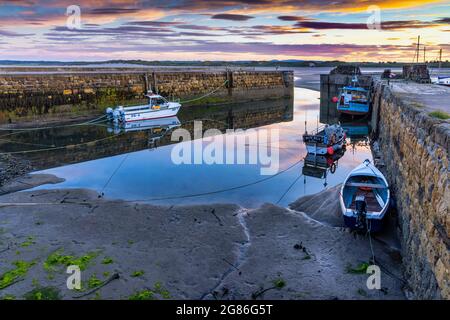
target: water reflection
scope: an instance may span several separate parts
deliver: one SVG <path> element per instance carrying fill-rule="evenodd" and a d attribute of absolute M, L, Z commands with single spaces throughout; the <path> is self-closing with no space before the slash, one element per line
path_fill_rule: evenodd
<path fill-rule="evenodd" d="M 104 192 L 106 198 L 116 198 L 162 204 L 227 203 L 236 203 L 245 207 L 256 207 L 266 202 L 287 205 L 299 197 L 319 192 L 325 188 L 339 184 L 354 167 L 370 156 L 369 146 L 363 143 L 364 137 L 363 129 L 358 127 L 357 136 L 350 133 L 347 151 L 337 159 L 315 159 L 316 163 L 325 163 L 326 175 L 307 174 L 313 169 L 302 140 L 302 134 L 326 123 L 334 123 L 333 120 L 319 121 L 319 92 L 296 88 L 294 100 L 258 102 L 238 105 L 184 108 L 178 114 L 181 127 L 192 133 L 194 120 L 203 120 L 203 129 L 215 128 L 223 132 L 230 128 L 262 130 L 279 129 L 279 143 L 276 147 L 279 154 L 279 173 L 272 176 L 260 176 L 260 164 L 175 165 L 171 160 L 171 152 L 175 145 L 171 140 L 169 127 L 152 128 L 152 134 L 158 136 L 156 147 L 149 149 L 149 131 L 142 128 L 109 128 L 103 125 L 93 125 L 49 130 L 35 134 L 25 133 L 15 136 L 23 142 L 63 145 L 85 142 L 83 146 L 60 150 L 33 153 L 27 155 L 39 168 L 51 168 L 39 172 L 52 173 L 67 180 L 61 184 L 40 186 L 36 189 L 55 188 L 88 188 Z M 0 146 L 2 150 L 24 150 L 27 146 L 3 142 Z M 224 152 L 238 152 L 233 146 L 225 146 Z M 258 147 L 248 144 L 245 151 Z M 89 142 L 100 138 L 108 138 L 95 143 Z M 203 146 L 209 145 L 207 141 L 199 140 Z M 159 137 L 157 131 L 166 133 Z M 180 143 L 194 143 L 192 140 Z"/>
<path fill-rule="evenodd" d="M 323 180 L 323 186 L 328 187 L 327 178 L 328 173 L 333 175 L 337 170 L 339 159 L 342 158 L 346 150 L 345 145 L 344 148 L 337 151 L 331 155 L 328 154 L 324 155 L 314 154 L 308 153 L 304 159 L 302 174 L 306 177 L 311 177 Z"/>

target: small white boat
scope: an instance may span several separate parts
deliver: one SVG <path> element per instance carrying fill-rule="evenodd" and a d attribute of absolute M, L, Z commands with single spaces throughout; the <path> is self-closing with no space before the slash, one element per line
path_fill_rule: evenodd
<path fill-rule="evenodd" d="M 440 85 L 449 86 L 450 86 L 450 76 L 438 76 L 437 82 L 436 83 Z"/>
<path fill-rule="evenodd" d="M 371 232 L 376 232 L 381 230 L 384 217 L 389 206 L 390 198 L 389 184 L 383 175 L 369 160 L 365 160 L 364 162 L 349 173 L 342 186 L 340 196 L 340 206 L 344 217 L 344 221 L 347 226 L 353 229 L 369 230 Z"/>
<path fill-rule="evenodd" d="M 127 107 L 120 106 L 114 109 L 110 108 L 107 109 L 106 112 L 108 119 L 115 122 L 127 122 L 147 120 L 155 119 L 172 117 L 176 115 L 181 107 L 181 104 L 177 102 L 170 102 L 161 96 L 154 94 L 150 94 L 145 96 L 149 99 L 148 104 L 144 105 L 131 106 Z"/>
<path fill-rule="evenodd" d="M 332 155 L 338 150 L 342 149 L 346 142 L 346 135 L 344 129 L 339 125 L 336 124 L 332 125 L 326 125 L 317 129 L 310 134 L 306 132 L 303 136 L 303 142 L 305 143 L 308 153 L 312 154 L 321 155 Z"/>

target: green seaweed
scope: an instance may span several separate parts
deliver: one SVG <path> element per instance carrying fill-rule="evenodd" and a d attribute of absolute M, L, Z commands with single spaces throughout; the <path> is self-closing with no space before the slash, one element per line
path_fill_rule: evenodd
<path fill-rule="evenodd" d="M 368 266 L 369 268 L 369 263 L 365 262 L 362 262 L 364 263 L 360 263 L 356 268 L 353 268 L 351 264 L 348 265 L 346 269 L 347 273 L 356 274 L 365 274 L 367 271 Z"/>
<path fill-rule="evenodd" d="M 38 280 L 34 278 L 33 280 L 32 278 L 32 286 L 35 287 L 40 287 L 39 281 Z"/>
<path fill-rule="evenodd" d="M 128 300 L 154 300 L 154 292 L 146 289 L 146 290 L 139 291 L 135 293 L 128 297 Z"/>
<path fill-rule="evenodd" d="M 155 282 L 153 290 L 145 289 L 137 292 L 128 297 L 129 300 L 153 300 L 157 299 L 155 295 L 158 295 L 164 299 L 170 299 L 171 297 L 169 291 L 164 288 L 160 282 Z"/>
<path fill-rule="evenodd" d="M 131 277 L 139 277 L 145 274 L 146 273 L 142 270 L 140 270 L 132 272 Z"/>
<path fill-rule="evenodd" d="M 15 296 L 11 294 L 8 294 L 4 295 L 4 296 L 0 298 L 0 300 L 16 300 L 16 296 Z"/>
<path fill-rule="evenodd" d="M 59 289 L 52 287 L 48 286 L 50 287 L 39 287 L 32 290 L 24 294 L 24 298 L 27 300 L 60 300 L 61 298 Z"/>
<path fill-rule="evenodd" d="M 28 239 L 27 240 L 21 243 L 20 246 L 21 247 L 27 247 L 32 245 L 36 243 L 32 240 L 34 240 L 34 237 L 30 236 L 26 238 Z"/>
<path fill-rule="evenodd" d="M 3 289 L 9 286 L 22 277 L 26 275 L 28 271 L 35 263 L 34 261 L 29 262 L 23 261 L 16 261 L 12 263 L 16 268 L 10 270 L 6 272 L 0 276 L 0 289 Z"/>
<path fill-rule="evenodd" d="M 154 291 L 159 294 L 160 294 L 163 299 L 170 299 L 170 295 L 169 291 L 164 288 L 160 282 L 156 282 L 154 285 Z"/>
<path fill-rule="evenodd" d="M 108 257 L 105 257 L 102 261 L 101 263 L 104 264 L 110 264 L 114 262 L 112 258 Z"/>
<path fill-rule="evenodd" d="M 283 289 L 281 288 L 285 287 L 286 283 L 283 279 L 279 278 L 280 279 L 277 279 L 273 282 L 275 287 L 275 288 L 279 289 Z"/>
<path fill-rule="evenodd" d="M 450 118 L 450 114 L 446 112 L 439 110 L 431 112 L 428 114 L 432 117 L 437 118 L 442 120 L 446 120 Z"/>
<path fill-rule="evenodd" d="M 98 278 L 97 277 L 94 273 L 88 280 L 88 288 L 92 289 L 102 284 L 104 282 Z"/>
<path fill-rule="evenodd" d="M 85 270 L 91 261 L 98 256 L 98 252 L 90 252 L 82 256 L 78 257 L 73 256 L 69 255 L 62 255 L 60 249 L 47 257 L 46 261 L 44 263 L 44 269 L 48 271 L 55 271 L 58 266 L 64 266 L 77 265 L 82 271 Z"/>

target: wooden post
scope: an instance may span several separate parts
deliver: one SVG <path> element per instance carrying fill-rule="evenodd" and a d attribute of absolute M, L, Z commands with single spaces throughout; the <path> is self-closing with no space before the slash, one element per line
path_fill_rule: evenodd
<path fill-rule="evenodd" d="M 417 63 L 419 63 L 420 47 L 420 35 L 418 36 L 417 47 Z"/>
<path fill-rule="evenodd" d="M 154 71 L 152 74 L 154 89 L 156 94 L 160 94 L 158 92 L 157 79 L 156 74 Z"/>
<path fill-rule="evenodd" d="M 147 94 L 148 92 L 148 75 L 146 72 L 144 75 L 144 93 Z"/>

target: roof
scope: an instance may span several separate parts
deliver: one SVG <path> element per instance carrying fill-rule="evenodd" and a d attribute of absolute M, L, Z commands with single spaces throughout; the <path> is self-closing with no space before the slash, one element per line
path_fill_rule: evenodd
<path fill-rule="evenodd" d="M 149 94 L 145 95 L 146 97 L 151 98 L 162 98 L 162 96 L 160 95 L 152 94 L 148 95 Z"/>
<path fill-rule="evenodd" d="M 369 91 L 365 89 L 360 87 L 345 86 L 344 88 L 343 86 L 343 89 L 348 90 L 357 91 L 365 92 Z"/>

